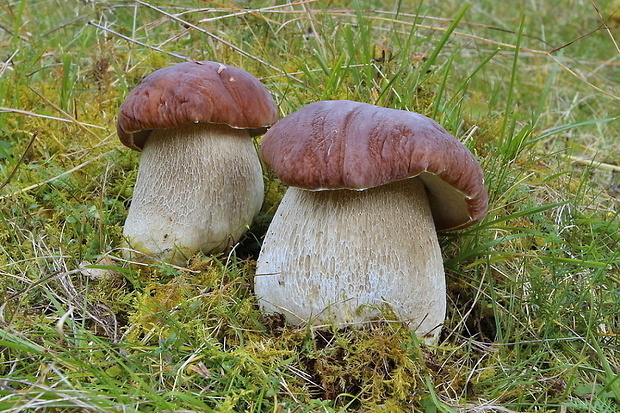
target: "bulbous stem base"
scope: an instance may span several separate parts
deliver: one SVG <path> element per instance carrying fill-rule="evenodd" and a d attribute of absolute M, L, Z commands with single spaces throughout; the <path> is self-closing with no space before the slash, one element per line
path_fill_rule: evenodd
<path fill-rule="evenodd" d="M 314 324 L 358 325 L 381 316 L 386 308 L 390 308 L 398 318 L 406 322 L 429 344 L 437 341 L 446 312 L 446 288 L 442 258 L 433 221 L 423 183 L 417 177 L 362 191 L 342 190 L 310 191 L 290 187 L 287 191 L 266 234 L 258 262 L 254 288 L 263 311 L 283 313 L 289 323 L 296 324 L 308 322 Z"/>

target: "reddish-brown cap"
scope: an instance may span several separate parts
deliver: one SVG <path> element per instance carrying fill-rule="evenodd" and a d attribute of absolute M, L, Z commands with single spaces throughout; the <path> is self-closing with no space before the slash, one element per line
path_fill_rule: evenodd
<path fill-rule="evenodd" d="M 481 168 L 471 152 L 466 147 L 432 119 L 413 112 L 383 108 L 363 103 L 343 100 L 339 101 L 321 101 L 310 104 L 278 121 L 263 137 L 259 153 L 265 162 L 286 185 L 313 190 L 330 189 L 350 189 L 361 190 L 416 176 L 424 181 L 437 230 L 459 229 L 470 225 L 482 219 L 487 209 L 488 199 Z"/>
<path fill-rule="evenodd" d="M 251 135 L 261 134 L 278 119 L 277 107 L 270 93 L 259 80 L 244 70 L 212 61 L 196 61 L 183 63 L 157 70 L 145 78 L 128 96 L 120 108 L 117 124 L 117 132 L 123 144 L 133 149 L 141 150 L 151 130 L 172 128 L 186 124 L 202 122 L 224 124 L 240 129 L 248 129 Z"/>

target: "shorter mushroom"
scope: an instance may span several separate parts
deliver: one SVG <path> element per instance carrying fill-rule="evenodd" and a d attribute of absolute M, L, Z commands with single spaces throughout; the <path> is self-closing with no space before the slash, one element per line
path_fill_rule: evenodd
<path fill-rule="evenodd" d="M 251 136 L 264 133 L 278 118 L 277 107 L 268 90 L 254 77 L 241 69 L 210 61 L 182 63 L 155 71 L 131 92 L 122 105 L 118 116 L 117 131 L 123 144 L 142 153 L 132 200 L 123 231 L 128 247 L 124 250 L 127 258 L 145 260 L 156 259 L 175 264 L 184 264 L 190 256 L 199 251 L 206 253 L 226 249 L 242 236 L 261 207 L 263 199 L 263 185 L 262 170 Z"/>
<path fill-rule="evenodd" d="M 461 229 L 482 219 L 487 210 L 487 195 L 480 166 L 468 149 L 433 120 L 417 113 L 383 108 L 353 101 L 321 101 L 306 106 L 279 121 L 263 137 L 259 151 L 262 159 L 289 188 L 281 202 L 265 237 L 258 261 L 255 280 L 255 291 L 263 311 L 282 313 L 290 323 L 357 325 L 380 316 L 387 306 L 429 343 L 437 342 L 446 311 L 445 275 L 436 230 Z"/>

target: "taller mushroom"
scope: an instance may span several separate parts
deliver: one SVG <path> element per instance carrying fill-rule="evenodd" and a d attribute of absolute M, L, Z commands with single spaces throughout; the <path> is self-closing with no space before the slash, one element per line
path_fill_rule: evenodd
<path fill-rule="evenodd" d="M 262 159 L 289 188 L 282 200 L 266 235 L 258 261 L 254 288 L 263 311 L 283 313 L 290 323 L 334 324 L 338 325 L 359 324 L 377 317 L 387 305 L 429 343 L 437 341 L 446 311 L 445 275 L 436 230 L 460 229 L 479 221 L 487 211 L 487 195 L 480 166 L 469 150 L 436 122 L 420 114 L 349 101 L 321 101 L 306 106 L 279 121 L 263 137 L 260 149 Z"/>
<path fill-rule="evenodd" d="M 116 130 L 122 143 L 131 148 L 142 152 L 137 178 L 123 233 L 128 244 L 125 256 L 132 258 L 150 257 L 174 264 L 182 264 L 197 251 L 209 252 L 223 250 L 239 239 L 260 209 L 263 199 L 263 183 L 261 166 L 251 136 L 261 134 L 278 119 L 277 107 L 270 93 L 259 80 L 243 70 L 216 62 L 199 61 L 182 63 L 158 70 L 148 76 L 128 96 L 120 108 Z"/>

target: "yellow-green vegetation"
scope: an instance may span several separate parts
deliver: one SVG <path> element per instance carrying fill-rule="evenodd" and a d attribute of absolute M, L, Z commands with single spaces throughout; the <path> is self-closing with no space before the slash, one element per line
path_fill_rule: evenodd
<path fill-rule="evenodd" d="M 620 61 L 617 0 L 501 2 L 339 0 L 275 1 L 3 0 L 0 4 L 0 387 L 0 411 L 206 411 L 229 412 L 441 411 L 620 412 L 620 198 Z M 289 327 L 277 316 L 260 315 L 252 289 L 254 267 L 262 238 L 285 188 L 269 171 L 265 171 L 266 203 L 247 237 L 229 253 L 193 257 L 187 267 L 125 262 L 120 253 L 122 227 L 135 181 L 139 154 L 121 147 L 115 132 L 115 115 L 126 94 L 154 69 L 186 60 L 216 60 L 242 68 L 259 77 L 275 96 L 283 116 L 319 99 L 349 99 L 423 113 L 439 121 L 474 152 L 484 168 L 491 201 L 489 216 L 473 229 L 441 235 L 448 283 L 448 316 L 438 347 L 425 347 L 386 311 L 385 320 L 357 329 Z"/>

